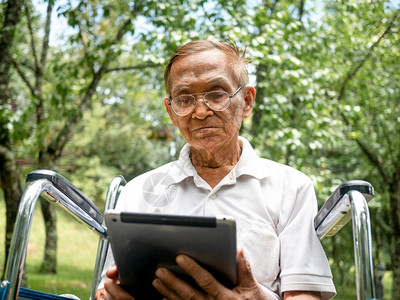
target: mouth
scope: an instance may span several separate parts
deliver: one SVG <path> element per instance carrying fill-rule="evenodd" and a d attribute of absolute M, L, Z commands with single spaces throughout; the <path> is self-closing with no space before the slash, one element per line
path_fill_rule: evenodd
<path fill-rule="evenodd" d="M 202 127 L 197 127 L 190 129 L 191 132 L 195 132 L 208 131 L 212 131 L 217 129 L 219 127 L 211 126 L 200 126 Z"/>
<path fill-rule="evenodd" d="M 219 127 L 210 126 L 207 126 L 203 127 L 198 127 L 191 130 L 190 131 L 193 136 L 193 137 L 200 138 L 213 137 L 218 135 L 218 131 Z"/>
<path fill-rule="evenodd" d="M 205 130 L 209 130 L 216 129 L 216 127 L 212 126 L 201 126 L 203 127 L 198 127 L 190 130 L 192 131 L 192 132 Z"/>

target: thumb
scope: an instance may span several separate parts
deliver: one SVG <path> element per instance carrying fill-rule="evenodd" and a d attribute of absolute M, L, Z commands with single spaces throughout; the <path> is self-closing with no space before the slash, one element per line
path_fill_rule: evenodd
<path fill-rule="evenodd" d="M 257 282 L 254 277 L 252 273 L 250 265 L 244 255 L 243 249 L 239 247 L 238 252 L 238 285 L 242 287 L 252 287 L 257 286 Z"/>
<path fill-rule="evenodd" d="M 114 266 L 107 270 L 106 275 L 108 278 L 113 279 L 117 279 L 118 277 L 118 272 L 116 267 L 114 264 Z"/>

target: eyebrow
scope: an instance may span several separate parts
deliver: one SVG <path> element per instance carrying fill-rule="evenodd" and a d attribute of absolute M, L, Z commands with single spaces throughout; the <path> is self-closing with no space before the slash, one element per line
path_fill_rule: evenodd
<path fill-rule="evenodd" d="M 171 96 L 174 93 L 184 90 L 188 89 L 191 86 L 187 85 L 179 85 L 177 86 L 173 89 L 171 91 Z"/>
<path fill-rule="evenodd" d="M 216 78 L 207 82 L 207 85 L 213 86 L 220 85 L 225 85 L 229 84 L 229 81 L 224 77 L 220 77 Z"/>
<path fill-rule="evenodd" d="M 207 86 L 213 86 L 224 85 L 229 84 L 229 81 L 224 77 L 216 77 L 218 78 L 214 78 L 206 83 Z M 183 84 L 182 85 L 178 85 L 171 90 L 171 94 L 175 93 L 179 93 L 180 91 L 189 89 L 192 86 Z"/>

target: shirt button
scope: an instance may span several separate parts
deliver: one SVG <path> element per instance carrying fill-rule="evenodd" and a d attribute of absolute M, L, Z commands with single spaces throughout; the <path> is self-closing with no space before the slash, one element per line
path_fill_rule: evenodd
<path fill-rule="evenodd" d="M 211 196 L 210 194 L 210 199 L 214 200 L 215 198 L 216 200 L 216 194 L 212 194 Z"/>

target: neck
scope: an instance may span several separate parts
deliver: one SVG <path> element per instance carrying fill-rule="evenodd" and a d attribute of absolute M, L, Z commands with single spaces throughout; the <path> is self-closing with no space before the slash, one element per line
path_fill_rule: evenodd
<path fill-rule="evenodd" d="M 242 146 L 239 140 L 234 148 L 226 149 L 215 149 L 214 151 L 200 150 L 192 148 L 191 151 L 191 159 L 192 163 L 196 170 L 199 175 L 213 188 L 232 170 L 240 158 Z"/>

